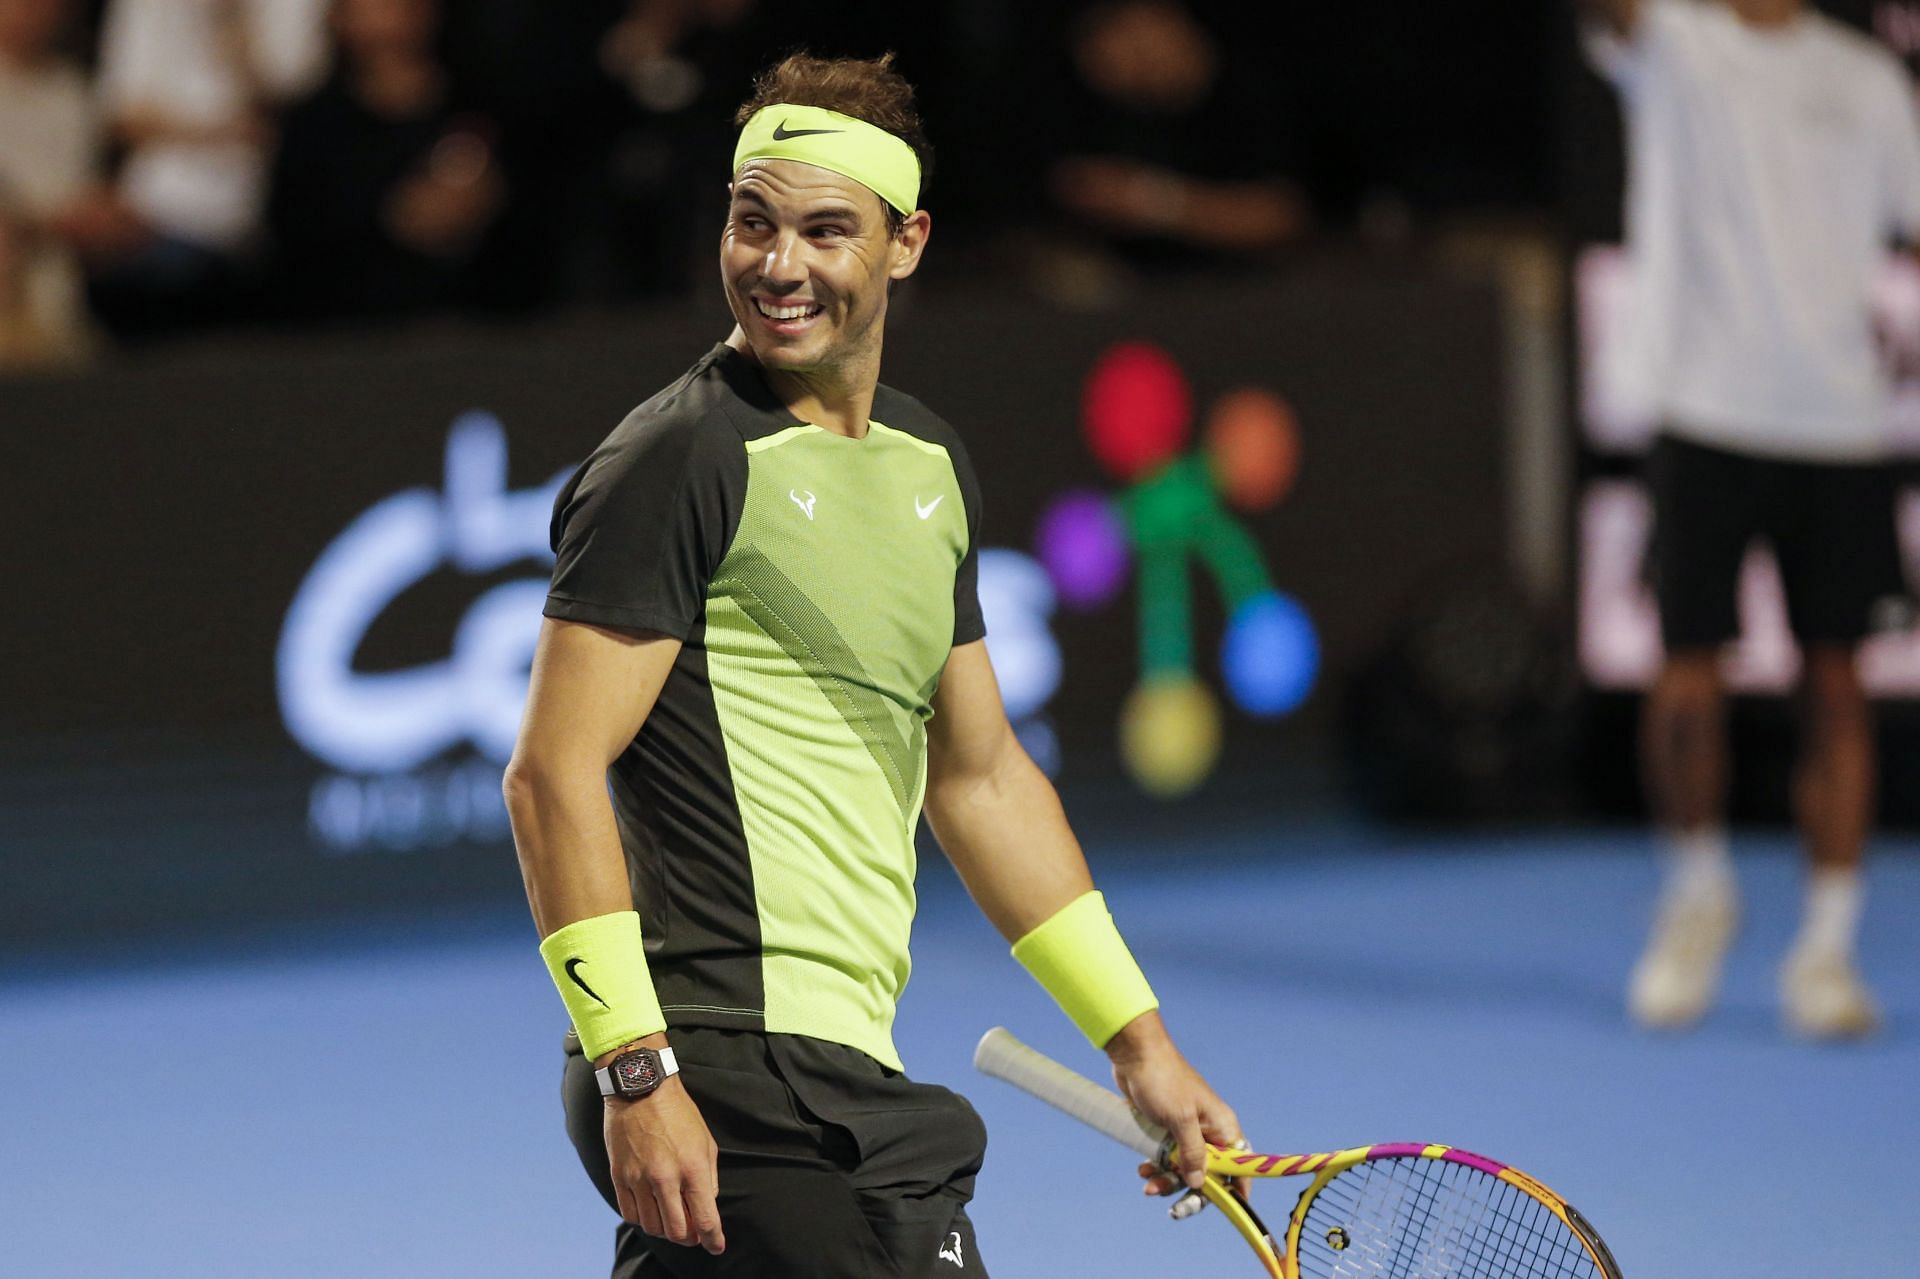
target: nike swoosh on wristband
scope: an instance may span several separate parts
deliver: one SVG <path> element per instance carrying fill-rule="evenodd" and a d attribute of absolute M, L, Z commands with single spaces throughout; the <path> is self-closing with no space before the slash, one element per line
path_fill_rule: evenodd
<path fill-rule="evenodd" d="M 815 135 L 840 133 L 845 131 L 834 129 L 813 129 L 787 130 L 784 121 L 776 126 L 771 135 L 774 141 L 783 141 L 794 138 Z"/>
<path fill-rule="evenodd" d="M 587 994 L 603 1007 L 610 1010 L 610 1006 L 580 978 L 575 970 L 577 966 L 581 965 L 585 962 L 582 958 L 576 957 L 568 960 L 565 965 L 565 970 L 569 978 Z"/>

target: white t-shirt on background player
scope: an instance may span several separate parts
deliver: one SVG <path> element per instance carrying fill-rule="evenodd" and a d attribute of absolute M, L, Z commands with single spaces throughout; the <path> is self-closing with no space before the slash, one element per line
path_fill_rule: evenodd
<path fill-rule="evenodd" d="M 1631 40 L 1596 32 L 1588 42 L 1595 64 L 1620 87 L 1628 129 L 1628 237 L 1635 284 L 1613 375 L 1617 390 L 1685 439 L 1751 454 L 1830 462 L 1870 461 L 1887 455 L 1889 390 L 1872 322 L 1873 285 L 1892 240 L 1920 238 L 1920 129 L 1908 75 L 1888 50 L 1834 20 L 1809 10 L 1784 27 L 1752 28 L 1726 6 L 1706 0 L 1647 0 Z"/>

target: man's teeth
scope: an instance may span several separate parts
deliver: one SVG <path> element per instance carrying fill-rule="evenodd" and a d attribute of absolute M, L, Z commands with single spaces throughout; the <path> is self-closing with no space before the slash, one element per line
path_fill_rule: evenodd
<path fill-rule="evenodd" d="M 820 308 L 816 305 L 806 304 L 787 306 L 776 306 L 756 300 L 756 306 L 761 313 L 768 318 L 781 321 L 807 318 L 817 313 Z"/>

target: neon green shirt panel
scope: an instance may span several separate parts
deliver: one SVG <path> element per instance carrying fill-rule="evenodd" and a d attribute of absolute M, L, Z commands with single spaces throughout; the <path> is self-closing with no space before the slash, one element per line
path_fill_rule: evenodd
<path fill-rule="evenodd" d="M 738 531 L 708 589 L 706 642 L 713 695 L 750 857 L 761 933 L 766 1029 L 842 1042 L 900 1069 L 891 1034 L 895 1006 L 909 976 L 908 945 L 915 906 L 913 837 L 924 793 L 930 699 L 952 645 L 954 575 L 968 548 L 967 515 L 952 461 L 945 448 L 875 422 L 859 441 L 805 425 L 749 442 L 748 483 Z"/>

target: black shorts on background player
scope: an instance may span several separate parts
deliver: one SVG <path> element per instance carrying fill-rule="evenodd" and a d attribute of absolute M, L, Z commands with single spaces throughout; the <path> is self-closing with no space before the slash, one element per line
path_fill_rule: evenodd
<path fill-rule="evenodd" d="M 629 1222 L 617 1226 L 613 1279 L 706 1279 L 723 1275 L 788 1279 L 930 1279 L 949 1275 L 985 1279 L 966 1209 L 986 1147 L 985 1126 L 965 1099 L 943 1087 L 917 1083 L 850 1047 L 801 1036 L 685 1026 L 671 1033 L 681 1075 L 720 1150 L 718 1208 L 728 1248 L 719 1256 L 651 1237 Z M 616 1206 L 604 1142 L 602 1100 L 590 1069 L 570 1032 L 563 1087 L 569 1134 L 591 1179 L 611 1206 Z"/>
<path fill-rule="evenodd" d="M 1780 571 L 1791 631 L 1800 643 L 1853 644 L 1889 623 L 1882 613 L 1890 604 L 1903 616 L 1908 595 L 1895 521 L 1896 478 L 1892 467 L 1882 464 L 1831 464 L 1781 460 L 1726 451 L 1663 434 L 1653 447 L 1648 471 L 1656 519 L 1647 570 L 1658 600 L 1662 638 L 1668 650 L 1717 646 L 1739 635 L 1738 581 L 1747 550 L 1756 539 L 1770 544 Z"/>

